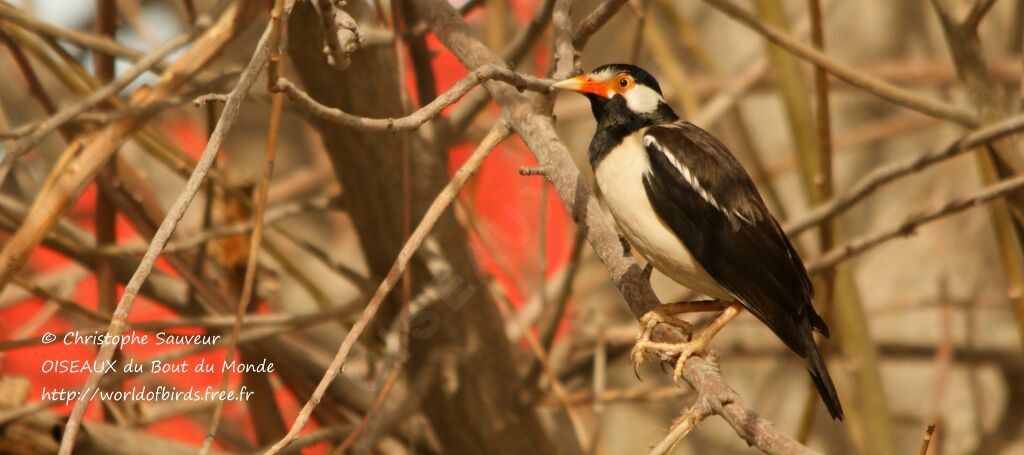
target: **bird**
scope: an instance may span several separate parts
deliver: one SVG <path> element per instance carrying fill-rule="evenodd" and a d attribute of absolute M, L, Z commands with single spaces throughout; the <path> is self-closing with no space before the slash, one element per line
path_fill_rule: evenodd
<path fill-rule="evenodd" d="M 833 419 L 841 421 L 844 416 L 839 397 L 812 333 L 829 336 L 828 326 L 812 305 L 814 289 L 799 255 L 764 202 L 748 173 L 722 142 L 703 129 L 679 117 L 667 103 L 657 80 L 643 68 L 628 64 L 606 64 L 582 75 L 555 82 L 552 89 L 576 92 L 588 98 L 597 127 L 587 152 L 599 195 L 628 244 L 648 262 L 645 274 L 650 277 L 651 266 L 686 288 L 714 299 L 710 301 L 662 305 L 640 319 L 645 325 L 634 348 L 634 362 L 642 362 L 645 349 L 679 354 L 674 378 L 680 378 L 685 358 L 703 351 L 710 339 L 742 309 L 750 312 L 763 323 L 792 351 L 805 359 L 807 369 L 818 392 Z M 657 323 L 668 323 L 689 331 L 691 340 L 679 344 L 651 342 L 650 335 Z M 711 309 L 724 311 L 695 338 L 689 325 L 674 315 Z"/>

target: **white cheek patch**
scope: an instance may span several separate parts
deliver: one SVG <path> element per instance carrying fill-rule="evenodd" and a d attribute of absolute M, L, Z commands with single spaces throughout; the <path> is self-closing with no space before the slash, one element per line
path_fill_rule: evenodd
<path fill-rule="evenodd" d="M 661 95 L 649 87 L 641 85 L 636 85 L 631 89 L 626 91 L 623 95 L 629 108 L 634 112 L 641 113 L 651 112 L 657 109 L 658 105 L 664 101 Z"/>

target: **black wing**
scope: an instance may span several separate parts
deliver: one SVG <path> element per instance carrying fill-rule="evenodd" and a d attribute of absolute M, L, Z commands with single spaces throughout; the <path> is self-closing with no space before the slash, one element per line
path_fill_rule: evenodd
<path fill-rule="evenodd" d="M 724 145 L 704 130 L 686 121 L 652 127 L 643 135 L 652 170 L 643 178 L 647 194 L 656 212 L 683 242 L 697 261 L 726 289 L 799 355 L 805 355 L 804 324 L 810 323 L 814 329 L 828 337 L 828 328 L 811 306 L 813 287 L 801 260 L 777 222 L 768 210 L 749 176 Z"/>

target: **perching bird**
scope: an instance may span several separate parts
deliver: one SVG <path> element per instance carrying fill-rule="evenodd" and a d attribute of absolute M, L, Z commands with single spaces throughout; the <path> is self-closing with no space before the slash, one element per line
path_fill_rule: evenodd
<path fill-rule="evenodd" d="M 801 259 L 764 203 L 752 181 L 739 162 L 720 141 L 702 129 L 679 118 L 663 98 L 658 82 L 642 68 L 624 64 L 603 65 L 590 73 L 555 83 L 553 88 L 583 93 L 589 100 L 597 125 L 588 153 L 600 193 L 626 240 L 655 268 L 683 286 L 720 301 L 737 302 L 764 323 L 794 352 L 807 360 L 807 368 L 820 395 L 833 418 L 842 421 L 843 412 L 833 383 L 813 338 L 812 330 L 828 336 L 828 327 L 812 306 L 813 288 Z M 650 343 L 648 330 L 660 322 L 681 325 L 670 313 L 658 315 L 660 309 L 648 314 L 656 319 L 638 340 L 640 359 L 644 347 L 665 349 L 665 343 Z M 682 361 L 700 347 L 675 350 L 681 353 L 676 374 L 681 374 Z M 735 315 L 735 311 L 701 341 L 705 343 Z M 688 312 L 683 304 L 675 313 Z"/>

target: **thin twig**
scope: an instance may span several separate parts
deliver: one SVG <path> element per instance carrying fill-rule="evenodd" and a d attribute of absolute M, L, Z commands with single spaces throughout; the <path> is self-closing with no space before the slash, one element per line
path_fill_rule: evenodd
<path fill-rule="evenodd" d="M 832 249 L 811 261 L 807 265 L 808 272 L 815 273 L 830 268 L 841 262 L 849 259 L 894 238 L 911 235 L 921 225 L 952 215 L 1002 196 L 1008 193 L 1024 187 L 1024 174 L 987 187 L 969 196 L 952 200 L 938 207 L 910 215 L 900 223 L 887 229 L 871 234 L 864 235 Z"/>
<path fill-rule="evenodd" d="M 152 270 L 157 258 L 199 189 L 206 174 L 212 166 L 224 139 L 237 119 L 243 99 L 268 58 L 267 38 L 269 34 L 268 27 L 253 56 L 243 72 L 228 102 L 225 106 L 217 125 L 185 187 L 167 213 L 138 268 L 125 288 L 124 292 L 113 314 L 113 319 L 108 330 L 108 338 L 120 336 L 125 330 L 129 313 L 142 285 Z M 85 412 L 90 402 L 88 398 L 99 384 L 105 372 L 98 370 L 90 375 L 82 389 L 79 400 L 75 404 L 69 417 L 62 437 L 59 455 L 70 455 Z M 96 358 L 96 362 L 101 365 L 112 358 L 118 347 L 116 344 L 103 344 Z"/>
<path fill-rule="evenodd" d="M 919 452 L 919 455 L 927 455 L 937 425 L 933 423 L 928 425 L 927 425 L 922 441 Z"/>
<path fill-rule="evenodd" d="M 934 150 L 910 159 L 877 168 L 861 179 L 841 194 L 814 208 L 805 215 L 785 223 L 785 231 L 791 236 L 796 235 L 826 220 L 836 217 L 886 184 L 904 176 L 912 174 L 941 161 L 972 150 L 978 147 L 1007 136 L 1024 130 L 1024 115 L 1018 115 L 977 130 L 959 138 L 943 148 Z"/>
<path fill-rule="evenodd" d="M 495 125 L 432 203 L 407 242 L 402 247 L 395 262 L 367 305 L 363 313 L 347 334 L 330 365 L 313 393 L 296 418 L 286 436 L 268 450 L 267 455 L 275 454 L 296 439 L 311 417 L 312 412 L 322 399 L 328 387 L 341 371 L 346 359 L 357 339 L 370 323 L 386 297 L 397 282 L 417 249 L 422 244 L 441 215 L 456 197 L 459 190 L 482 163 L 492 150 L 509 132 L 508 127 L 502 122 Z"/>
<path fill-rule="evenodd" d="M 907 91 L 855 69 L 828 56 L 802 43 L 785 33 L 760 21 L 751 14 L 727 0 L 703 0 L 709 4 L 760 34 L 769 40 L 792 53 L 796 56 L 824 69 L 846 82 L 898 105 L 938 118 L 948 120 L 961 125 L 971 127 L 979 122 L 974 115 L 965 109 L 947 104 Z"/>
<path fill-rule="evenodd" d="M 171 39 L 155 51 L 147 55 L 129 69 L 123 72 L 115 79 L 105 86 L 93 92 L 86 98 L 74 104 L 62 109 L 55 115 L 39 124 L 35 131 L 23 139 L 5 156 L 5 160 L 19 156 L 40 143 L 46 135 L 78 115 L 98 105 L 108 98 L 115 95 L 161 60 L 205 30 L 205 26 L 196 26 L 191 31 Z"/>
<path fill-rule="evenodd" d="M 287 79 L 282 78 L 277 81 L 277 87 L 288 95 L 290 99 L 311 114 L 319 118 L 350 127 L 368 131 L 407 131 L 415 129 L 439 114 L 446 107 L 454 103 L 472 89 L 484 81 L 497 80 L 511 84 L 522 90 L 530 90 L 547 93 L 554 81 L 521 74 L 499 66 L 489 66 L 476 69 L 434 100 L 411 114 L 400 118 L 374 119 L 356 116 L 337 109 L 325 106 L 317 102 Z"/>
<path fill-rule="evenodd" d="M 581 21 L 575 32 L 572 42 L 575 49 L 581 50 L 585 47 L 592 35 L 605 25 L 627 2 L 627 0 L 606 0 Z"/>
<path fill-rule="evenodd" d="M 76 30 L 59 27 L 39 20 L 5 3 L 0 3 L 0 17 L 25 28 L 42 34 L 60 38 L 81 47 L 96 50 L 111 55 L 133 61 L 138 61 L 144 58 L 147 54 L 137 50 L 129 48 L 106 37 Z M 152 67 L 161 71 L 165 68 L 159 62 Z"/>
<path fill-rule="evenodd" d="M 670 431 L 649 453 L 649 455 L 661 455 L 671 452 L 681 439 L 685 437 L 691 431 L 705 418 L 711 414 L 711 407 L 706 401 L 706 397 L 698 397 L 697 401 L 683 412 L 674 422 Z"/>
<path fill-rule="evenodd" d="M 225 362 L 233 362 L 244 319 L 250 303 L 253 299 L 255 279 L 257 268 L 257 260 L 263 235 L 263 224 L 269 188 L 277 150 L 277 144 L 283 100 L 283 94 L 278 92 L 273 95 L 268 125 L 268 133 L 261 179 L 258 186 L 253 215 L 253 224 L 242 287 L 236 310 L 235 318 L 225 355 Z M 283 0 L 275 0 L 271 14 L 269 46 L 269 60 L 268 77 L 278 77 L 281 57 L 281 43 L 283 15 Z M 199 452 L 200 455 L 205 455 L 209 453 L 217 433 L 225 404 L 223 400 L 217 400 L 211 419 L 209 428 Z M 229 371 L 222 371 L 220 390 L 222 394 L 228 389 Z"/>

